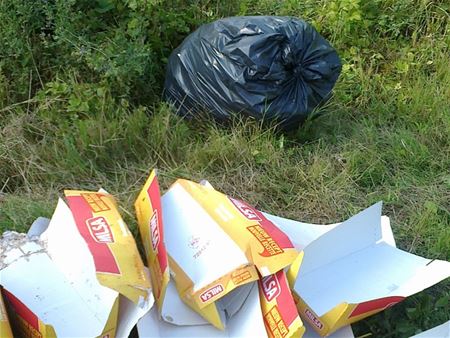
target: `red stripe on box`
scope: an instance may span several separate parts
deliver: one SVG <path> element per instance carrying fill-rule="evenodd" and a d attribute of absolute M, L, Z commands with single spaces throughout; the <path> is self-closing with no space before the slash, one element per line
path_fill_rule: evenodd
<path fill-rule="evenodd" d="M 390 296 L 392 297 L 387 297 L 373 300 L 365 302 L 358 304 L 355 308 L 351 313 L 349 317 L 350 318 L 363 314 L 376 310 L 380 311 L 392 306 L 401 301 L 406 297 L 399 296 Z"/>
<path fill-rule="evenodd" d="M 150 201 L 151 207 L 154 213 L 158 214 L 156 218 L 159 240 L 158 238 L 157 251 L 157 256 L 162 274 L 165 271 L 168 265 L 168 259 L 166 249 L 164 242 L 163 227 L 163 222 L 161 204 L 160 191 L 158 182 L 156 176 L 155 176 L 149 187 L 147 191 Z M 150 223 L 150 234 L 153 235 L 152 233 Z"/>
<path fill-rule="evenodd" d="M 93 238 L 88 228 L 86 221 L 93 217 L 92 209 L 83 197 L 79 196 L 66 196 L 67 200 L 79 232 L 87 244 L 90 251 L 93 257 L 96 271 L 101 273 L 120 274 L 120 270 L 113 254 L 107 243 L 99 243 Z"/>
<path fill-rule="evenodd" d="M 260 292 L 263 293 L 265 299 L 269 302 L 275 300 L 278 305 L 278 309 L 283 320 L 288 327 L 299 317 L 296 305 L 288 284 L 286 276 L 284 270 L 280 270 L 275 274 L 264 277 L 258 281 Z M 279 290 L 273 290 L 273 288 L 277 288 Z M 274 296 L 269 296 L 272 292 Z"/>
<path fill-rule="evenodd" d="M 3 292 L 10 305 L 11 305 L 15 313 L 27 322 L 28 324 L 39 332 L 39 320 L 37 316 L 24 304 L 17 298 L 11 293 L 9 292 L 5 289 L 2 289 Z"/>
<path fill-rule="evenodd" d="M 278 245 L 282 249 L 294 248 L 294 246 L 287 235 L 278 228 L 259 211 L 245 202 L 229 197 L 229 199 L 238 210 L 244 216 L 249 220 L 253 220 L 259 224 Z"/>

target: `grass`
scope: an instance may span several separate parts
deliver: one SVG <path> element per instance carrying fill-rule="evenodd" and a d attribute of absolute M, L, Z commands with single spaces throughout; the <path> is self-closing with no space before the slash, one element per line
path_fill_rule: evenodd
<path fill-rule="evenodd" d="M 0 34 L 4 48 L 0 52 L 0 230 L 25 231 L 36 216 L 50 216 L 57 198 L 65 188 L 97 189 L 101 186 L 117 196 L 128 225 L 136 230 L 132 204 L 151 168 L 159 167 L 163 188 L 167 188 L 178 176 L 198 180 L 205 178 L 221 191 L 243 199 L 266 211 L 298 220 L 326 223 L 342 220 L 379 200 L 384 200 L 384 211 L 390 218 L 398 246 L 407 251 L 432 258 L 450 260 L 450 70 L 449 66 L 450 8 L 446 1 L 360 1 L 355 0 L 325 1 L 237 1 L 227 7 L 219 2 L 176 2 L 164 5 L 155 2 L 145 8 L 140 1 L 69 2 L 65 7 L 61 1 L 31 6 L 25 1 L 0 2 Z M 250 121 L 237 121 L 225 129 L 210 122 L 188 122 L 178 119 L 159 98 L 167 55 L 194 27 L 218 17 L 237 14 L 272 14 L 300 16 L 313 23 L 337 48 L 343 60 L 343 71 L 331 101 L 294 133 L 284 134 Z M 375 337 L 406 337 L 450 319 L 450 282 L 446 281 L 380 314 L 354 325 L 356 336 L 370 334 Z M 76 13 L 89 7 L 86 16 Z"/>

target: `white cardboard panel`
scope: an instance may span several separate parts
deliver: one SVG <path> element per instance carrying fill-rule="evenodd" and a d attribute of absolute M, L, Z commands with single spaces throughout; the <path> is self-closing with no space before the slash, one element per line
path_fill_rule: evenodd
<path fill-rule="evenodd" d="M 246 256 L 232 239 L 226 233 L 209 215 L 179 184 L 175 184 L 167 193 L 162 196 L 162 204 L 166 247 L 169 254 L 179 265 L 194 283 L 194 292 L 242 265 L 248 263 Z"/>
<path fill-rule="evenodd" d="M 320 236 L 319 240 L 312 241 L 304 250 L 305 254 L 302 262 L 300 274 L 305 275 L 309 272 L 324 266 L 341 258 L 374 244 L 382 238 L 381 225 L 381 201 L 354 216 L 342 223 L 339 227 L 335 227 L 329 231 Z"/>
<path fill-rule="evenodd" d="M 354 335 L 352 329 L 350 325 L 346 326 L 345 326 L 331 334 L 325 337 L 330 338 L 354 338 Z M 305 325 L 306 330 L 302 338 L 322 338 L 309 324 L 304 322 L 304 327 Z"/>
<path fill-rule="evenodd" d="M 1 284 L 24 303 L 44 322 L 53 326 L 58 336 L 68 337 L 73 336 L 93 337 L 99 335 L 103 330 L 111 311 L 113 305 L 119 295 L 115 291 L 100 285 L 96 277 L 95 267 L 91 253 L 78 231 L 71 212 L 67 205 L 60 199 L 51 220 L 40 217 L 32 225 L 28 234 L 29 238 L 39 237 L 43 247 L 35 242 L 25 242 L 21 248 L 8 252 L 7 257 L 10 261 L 15 260 L 14 264 L 1 271 Z M 140 318 L 151 309 L 154 300 L 150 290 L 149 298 L 143 299 L 136 305 L 125 297 L 120 296 L 119 316 L 117 329 L 116 333 L 117 337 L 127 337 Z M 21 283 L 13 282 L 20 278 Z"/>
<path fill-rule="evenodd" d="M 406 283 L 427 264 L 430 260 L 404 252 L 384 243 L 380 243 L 337 260 L 304 275 L 300 273 L 301 277 L 295 282 L 295 289 L 312 309 L 320 316 L 344 301 L 353 304 L 389 296 L 403 296 L 399 288 Z"/>
<path fill-rule="evenodd" d="M 167 287 L 161 313 L 162 319 L 174 325 L 206 325 L 208 322 L 196 312 L 191 310 L 180 298 L 175 286 L 173 280 L 170 280 Z"/>
<path fill-rule="evenodd" d="M 149 312 L 153 305 L 154 301 L 153 297 L 151 295 L 148 301 L 143 303 L 138 306 L 124 296 L 120 295 L 119 301 L 119 305 L 118 324 L 116 331 L 116 338 L 128 338 L 133 328 L 137 323 L 145 314 Z"/>
<path fill-rule="evenodd" d="M 395 248 L 392 233 L 388 228 L 388 222 L 381 223 L 381 203 L 377 203 L 323 234 L 305 247 L 303 260 L 294 289 L 317 314 L 321 316 L 339 304 L 345 302 L 354 304 L 390 296 L 401 296 L 406 297 L 418 292 L 450 276 L 450 263 L 442 261 L 433 261 Z"/>
<path fill-rule="evenodd" d="M 256 282 L 251 282 L 253 283 L 248 283 L 240 286 L 229 293 L 220 299 L 216 302 L 218 310 L 222 313 L 225 320 L 222 320 L 227 324 L 228 319 L 234 316 L 241 308 L 243 306 L 243 302 L 247 299 Z"/>
<path fill-rule="evenodd" d="M 180 298 L 175 286 L 174 282 L 170 280 L 166 290 L 166 292 L 162 308 L 161 319 L 173 325 L 186 325 L 190 326 L 195 325 L 205 325 L 209 323 L 196 312 L 191 310 Z M 248 283 L 234 290 L 218 301 L 217 306 L 223 322 L 226 326 L 228 322 L 228 317 L 233 316 L 239 311 L 253 288 L 254 283 Z"/>
<path fill-rule="evenodd" d="M 92 256 L 86 243 L 79 233 L 71 212 L 69 208 L 63 200 L 59 199 L 55 210 L 47 229 L 40 235 L 40 240 L 44 242 L 48 253 L 56 267 L 65 275 L 67 279 L 73 282 L 74 287 L 83 287 L 78 292 L 82 295 L 90 292 L 89 287 L 98 292 L 100 297 L 114 297 L 114 299 L 118 296 L 117 292 L 103 286 L 97 281 L 94 261 Z M 90 280 L 92 285 L 86 285 L 85 280 Z"/>
<path fill-rule="evenodd" d="M 382 241 L 396 248 L 396 244 L 392 229 L 390 225 L 390 221 L 389 217 L 385 216 L 381 216 L 382 239 Z"/>
<path fill-rule="evenodd" d="M 288 235 L 297 250 L 302 250 L 313 241 L 339 224 L 341 223 L 326 225 L 305 223 L 296 221 L 289 219 L 269 214 L 263 212 L 263 215 L 271 221 L 286 234 Z"/>
<path fill-rule="evenodd" d="M 447 322 L 428 330 L 420 333 L 410 338 L 450 338 L 450 321 L 447 321 Z"/>
<path fill-rule="evenodd" d="M 14 263 L 1 270 L 1 284 L 21 301 L 44 322 L 52 325 L 58 336 L 64 337 L 75 336 L 93 337 L 98 335 L 102 332 L 116 297 L 116 293 L 101 294 L 103 290 L 94 288 L 92 279 L 86 281 L 85 285 L 74 285 L 74 282 L 67 280 L 64 275 L 55 265 L 40 245 L 35 245 L 34 253 L 29 252 L 26 257 L 17 257 Z M 84 290 L 90 290 L 84 294 L 79 294 Z M 18 279 L 22 282 L 17 283 Z"/>
<path fill-rule="evenodd" d="M 401 285 L 398 291 L 399 295 L 404 296 L 412 295 L 413 294 L 424 289 L 432 286 L 440 281 L 450 277 L 450 262 L 439 260 L 428 260 L 428 263 L 419 267 L 414 274 L 408 281 Z"/>
<path fill-rule="evenodd" d="M 324 225 L 320 224 L 305 223 L 269 214 L 263 212 L 264 215 L 286 234 L 288 235 L 297 250 L 301 251 L 308 245 L 322 235 L 342 223 L 336 223 Z M 390 223 L 389 217 L 383 215 L 381 220 L 382 232 L 382 237 L 384 241 L 392 246 L 396 246 Z"/>

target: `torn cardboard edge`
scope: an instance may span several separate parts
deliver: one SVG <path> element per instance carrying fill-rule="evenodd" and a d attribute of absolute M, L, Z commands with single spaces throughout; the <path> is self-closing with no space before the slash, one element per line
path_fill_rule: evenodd
<path fill-rule="evenodd" d="M 444 323 L 428 330 L 422 332 L 418 334 L 411 337 L 412 338 L 450 338 L 450 321 L 448 321 Z"/>
<path fill-rule="evenodd" d="M 51 337 L 56 336 L 106 336 L 126 337 L 137 322 L 152 306 L 153 301 L 148 274 L 145 270 L 133 238 L 115 207 L 115 201 L 108 193 L 68 191 L 69 205 L 71 197 L 81 197 L 84 201 L 69 207 L 60 198 L 50 223 L 41 217 L 31 226 L 28 239 L 24 234 L 13 234 L 11 238 L 2 238 L 2 249 L 8 250 L 2 254 L 1 283 L 5 290 L 7 301 L 12 307 L 21 327 L 33 336 Z M 120 273 L 127 274 L 123 279 L 117 272 L 111 280 L 103 270 L 100 276 L 98 263 L 105 264 L 97 257 L 103 257 L 105 252 L 112 255 Z M 126 255 L 118 256 L 115 250 L 122 245 L 126 246 Z M 77 216 L 87 218 L 77 224 Z M 115 289 L 105 287 L 102 283 L 108 284 Z M 91 236 L 92 241 L 86 239 L 87 235 Z M 8 243 L 16 245 L 8 248 Z M 93 247 L 91 241 L 97 242 Z"/>
<path fill-rule="evenodd" d="M 156 308 L 151 309 L 138 323 L 138 329 L 139 337 L 155 337 L 159 338 L 168 337 L 178 337 L 182 338 L 189 337 L 194 337 L 198 338 L 207 337 L 267 337 L 262 316 L 259 300 L 259 293 L 256 283 L 252 283 L 252 287 L 250 292 L 240 311 L 235 315 L 224 330 L 219 330 L 211 325 L 188 325 L 182 326 L 170 324 L 160 319 Z M 189 311 L 193 311 L 188 308 Z"/>

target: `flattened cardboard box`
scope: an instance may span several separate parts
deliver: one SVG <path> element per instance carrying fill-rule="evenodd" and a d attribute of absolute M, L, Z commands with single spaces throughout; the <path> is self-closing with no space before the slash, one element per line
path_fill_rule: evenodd
<path fill-rule="evenodd" d="M 155 170 L 153 170 L 135 204 L 139 226 L 148 260 L 158 308 L 163 320 L 176 325 L 196 325 L 200 332 L 215 332 L 203 324 L 210 323 L 223 330 L 227 321 L 236 316 L 232 322 L 239 322 L 241 318 L 247 318 L 247 322 L 254 327 L 266 327 L 269 335 L 279 337 L 300 336 L 304 329 L 296 310 L 283 268 L 288 265 L 299 255 L 288 238 L 260 213 L 243 202 L 233 200 L 209 187 L 184 180 L 178 180 L 161 199 Z M 189 329 L 161 323 L 160 331 L 163 336 L 188 334 Z M 234 334 L 245 332 L 245 325 L 231 325 L 222 335 Z M 240 307 L 259 308 L 264 314 L 252 318 L 250 314 L 244 314 Z M 259 297 L 254 285 L 260 274 L 264 276 L 258 281 Z M 194 312 L 177 300 L 179 296 Z M 149 319 L 155 326 L 159 323 Z M 170 273 L 175 280 L 173 284 Z M 241 231 L 247 228 L 248 232 Z M 201 315 L 192 315 L 196 312 Z"/>
<path fill-rule="evenodd" d="M 327 335 L 346 325 L 353 323 L 385 309 L 401 301 L 407 297 L 433 285 L 450 276 L 450 262 L 428 259 L 397 249 L 390 228 L 383 225 L 380 202 L 359 213 L 343 223 L 334 226 L 319 237 L 306 245 L 303 250 L 304 254 L 301 266 L 293 264 L 287 276 L 297 276 L 293 289 L 300 315 L 322 336 Z M 282 228 L 283 220 L 268 216 Z"/>
<path fill-rule="evenodd" d="M 134 238 L 119 214 L 114 198 L 105 192 L 65 191 L 68 205 L 60 198 L 50 223 L 44 223 L 41 218 L 30 230 L 30 238 L 24 234 L 10 233 L 4 234 L 2 241 L 1 283 L 5 290 L 7 302 L 12 309 L 24 335 L 30 337 L 78 336 L 83 337 L 126 337 L 138 320 L 151 308 L 153 301 L 149 278 L 138 252 Z"/>

